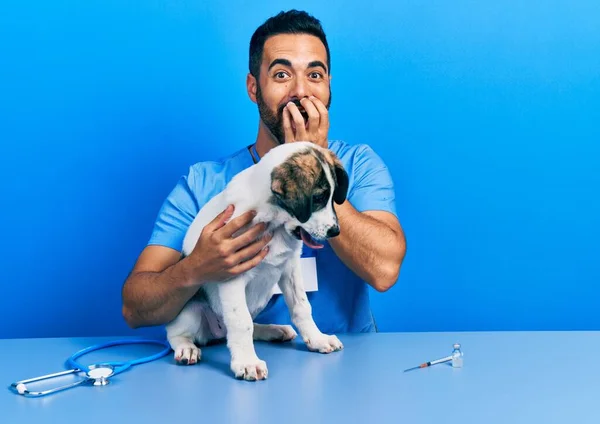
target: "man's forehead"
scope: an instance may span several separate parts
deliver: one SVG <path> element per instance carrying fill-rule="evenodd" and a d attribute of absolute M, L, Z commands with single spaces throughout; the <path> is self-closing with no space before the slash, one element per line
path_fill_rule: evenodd
<path fill-rule="evenodd" d="M 327 53 L 325 47 L 319 38 L 315 36 L 307 34 L 278 34 L 267 39 L 264 46 L 263 53 L 263 65 L 269 66 L 272 61 L 279 58 L 283 58 L 289 60 L 293 66 L 307 66 L 310 62 L 319 61 L 327 64 Z"/>

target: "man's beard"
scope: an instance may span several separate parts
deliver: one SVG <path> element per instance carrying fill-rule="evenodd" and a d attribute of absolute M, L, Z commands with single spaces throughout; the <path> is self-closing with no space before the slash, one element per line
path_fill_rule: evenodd
<path fill-rule="evenodd" d="M 256 95 L 259 114 L 261 119 L 279 144 L 285 144 L 285 133 L 283 127 L 283 110 L 287 103 L 279 106 L 276 113 L 275 113 L 268 107 L 264 101 L 260 87 L 260 85 L 257 85 L 257 91 Z M 330 93 L 328 102 L 325 107 L 329 110 L 331 103 L 331 91 Z M 300 100 L 296 98 L 293 98 L 289 101 Z"/>

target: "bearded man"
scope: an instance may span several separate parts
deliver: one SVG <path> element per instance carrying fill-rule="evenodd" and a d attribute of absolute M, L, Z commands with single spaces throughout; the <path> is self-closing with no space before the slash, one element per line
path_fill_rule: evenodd
<path fill-rule="evenodd" d="M 320 22 L 305 12 L 292 10 L 274 15 L 257 28 L 250 41 L 249 70 L 246 81 L 249 98 L 257 104 L 260 117 L 256 141 L 217 161 L 200 162 L 191 166 L 187 175 L 181 177 L 161 207 L 149 240 L 123 286 L 123 315 L 130 328 L 161 325 L 174 319 L 186 303 L 205 282 L 223 280 L 253 268 L 265 257 L 268 238 L 260 237 L 264 227 L 261 223 L 238 232 L 253 220 L 252 210 L 231 220 L 233 209 L 231 205 L 205 227 L 192 254 L 181 259 L 182 243 L 188 228 L 199 210 L 214 196 L 219 193 L 236 174 L 259 161 L 270 149 L 284 143 L 310 141 L 330 150 L 340 159 L 349 177 L 347 200 L 335 206 L 341 233 L 316 251 L 304 245 L 303 270 L 314 321 L 322 331 L 329 334 L 377 331 L 369 300 L 369 286 L 382 293 L 396 284 L 405 253 L 405 238 L 397 216 L 393 181 L 385 163 L 367 144 L 352 145 L 328 139 L 331 96 L 331 61 L 328 43 Z M 259 324 L 293 324 L 281 294 L 274 294 L 266 308 L 254 321 Z"/>

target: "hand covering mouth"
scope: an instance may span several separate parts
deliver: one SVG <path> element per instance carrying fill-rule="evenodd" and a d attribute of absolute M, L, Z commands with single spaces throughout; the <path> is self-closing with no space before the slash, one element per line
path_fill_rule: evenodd
<path fill-rule="evenodd" d="M 295 99 L 291 101 L 296 105 L 300 112 L 304 120 L 305 127 L 309 126 L 308 125 L 308 115 L 306 111 L 298 99 Z M 294 122 L 293 117 L 291 123 L 294 130 L 296 129 L 295 120 Z"/>

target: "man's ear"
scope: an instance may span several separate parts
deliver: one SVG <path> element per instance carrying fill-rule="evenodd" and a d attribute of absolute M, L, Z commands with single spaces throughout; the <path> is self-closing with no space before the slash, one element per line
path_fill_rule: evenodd
<path fill-rule="evenodd" d="M 247 91 L 250 98 L 254 103 L 257 103 L 256 92 L 257 94 L 257 82 L 255 77 L 250 73 L 248 73 L 246 83 L 247 87 Z"/>

